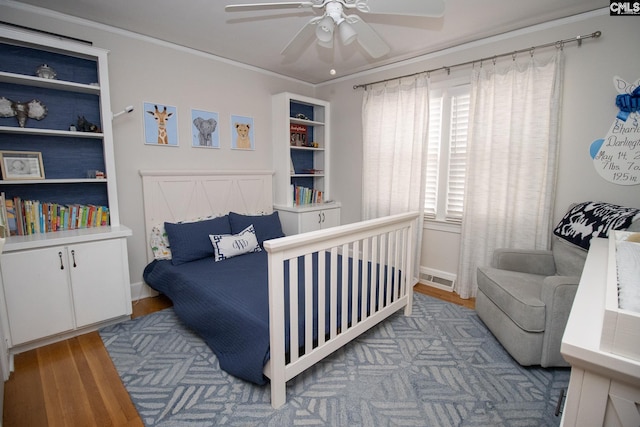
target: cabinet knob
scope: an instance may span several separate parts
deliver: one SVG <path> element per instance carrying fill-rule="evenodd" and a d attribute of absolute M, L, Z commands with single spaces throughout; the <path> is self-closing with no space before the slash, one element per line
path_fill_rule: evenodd
<path fill-rule="evenodd" d="M 58 253 L 60 261 L 60 269 L 63 270 L 64 270 L 64 266 L 63 261 L 62 253 L 61 251 L 59 252 Z"/>
<path fill-rule="evenodd" d="M 318 215 L 319 218 L 318 223 L 319 225 L 322 221 L 322 217 L 320 212 Z"/>
<path fill-rule="evenodd" d="M 323 211 L 321 215 L 322 215 L 322 221 L 324 224 L 325 220 L 325 214 Z"/>
<path fill-rule="evenodd" d="M 71 250 L 72 259 L 73 263 L 73 267 L 75 268 L 77 267 L 75 257 L 75 250 Z"/>

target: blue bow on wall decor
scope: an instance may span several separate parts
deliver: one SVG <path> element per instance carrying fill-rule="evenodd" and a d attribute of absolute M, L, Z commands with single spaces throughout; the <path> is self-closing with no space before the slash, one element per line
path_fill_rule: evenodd
<path fill-rule="evenodd" d="M 640 85 L 630 94 L 621 94 L 616 97 L 616 105 L 620 110 L 617 116 L 617 118 L 623 121 L 626 121 L 630 113 L 640 111 Z"/>

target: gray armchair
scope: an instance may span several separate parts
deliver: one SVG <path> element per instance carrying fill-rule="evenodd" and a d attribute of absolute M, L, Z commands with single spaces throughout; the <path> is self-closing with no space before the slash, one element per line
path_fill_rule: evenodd
<path fill-rule="evenodd" d="M 560 355 L 560 345 L 587 255 L 587 250 L 554 236 L 552 251 L 540 251 L 501 249 L 494 251 L 491 266 L 478 268 L 477 273 L 478 291 L 476 301 L 476 310 L 480 318 L 514 359 L 523 366 L 538 365 L 545 367 L 570 366 Z M 629 226 L 629 230 L 640 228 L 640 219 Z M 579 212 L 580 218 L 584 218 L 584 213 Z"/>

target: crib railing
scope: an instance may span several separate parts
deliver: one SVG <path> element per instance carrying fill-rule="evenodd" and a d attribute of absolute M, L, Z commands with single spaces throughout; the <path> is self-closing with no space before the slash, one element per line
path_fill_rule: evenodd
<path fill-rule="evenodd" d="M 286 382 L 313 365 L 403 307 L 406 315 L 411 313 L 412 302 L 414 239 L 417 211 L 266 241 L 264 245 L 269 257 L 270 359 L 263 372 L 271 381 L 271 401 L 275 409 L 286 403 Z"/>

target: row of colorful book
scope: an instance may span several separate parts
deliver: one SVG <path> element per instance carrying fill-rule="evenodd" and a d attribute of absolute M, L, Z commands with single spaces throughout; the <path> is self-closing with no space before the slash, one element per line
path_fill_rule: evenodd
<path fill-rule="evenodd" d="M 323 203 L 323 192 L 318 190 L 300 186 L 294 186 L 293 191 L 293 195 L 294 205 L 298 206 L 301 205 L 314 204 Z"/>
<path fill-rule="evenodd" d="M 85 205 L 76 204 L 68 205 L 30 200 L 23 200 L 19 197 L 5 199 L 4 193 L 0 194 L 1 214 L 6 225 L 4 235 L 26 235 L 103 226 L 109 225 L 110 221 L 109 209 L 105 206 Z"/>

